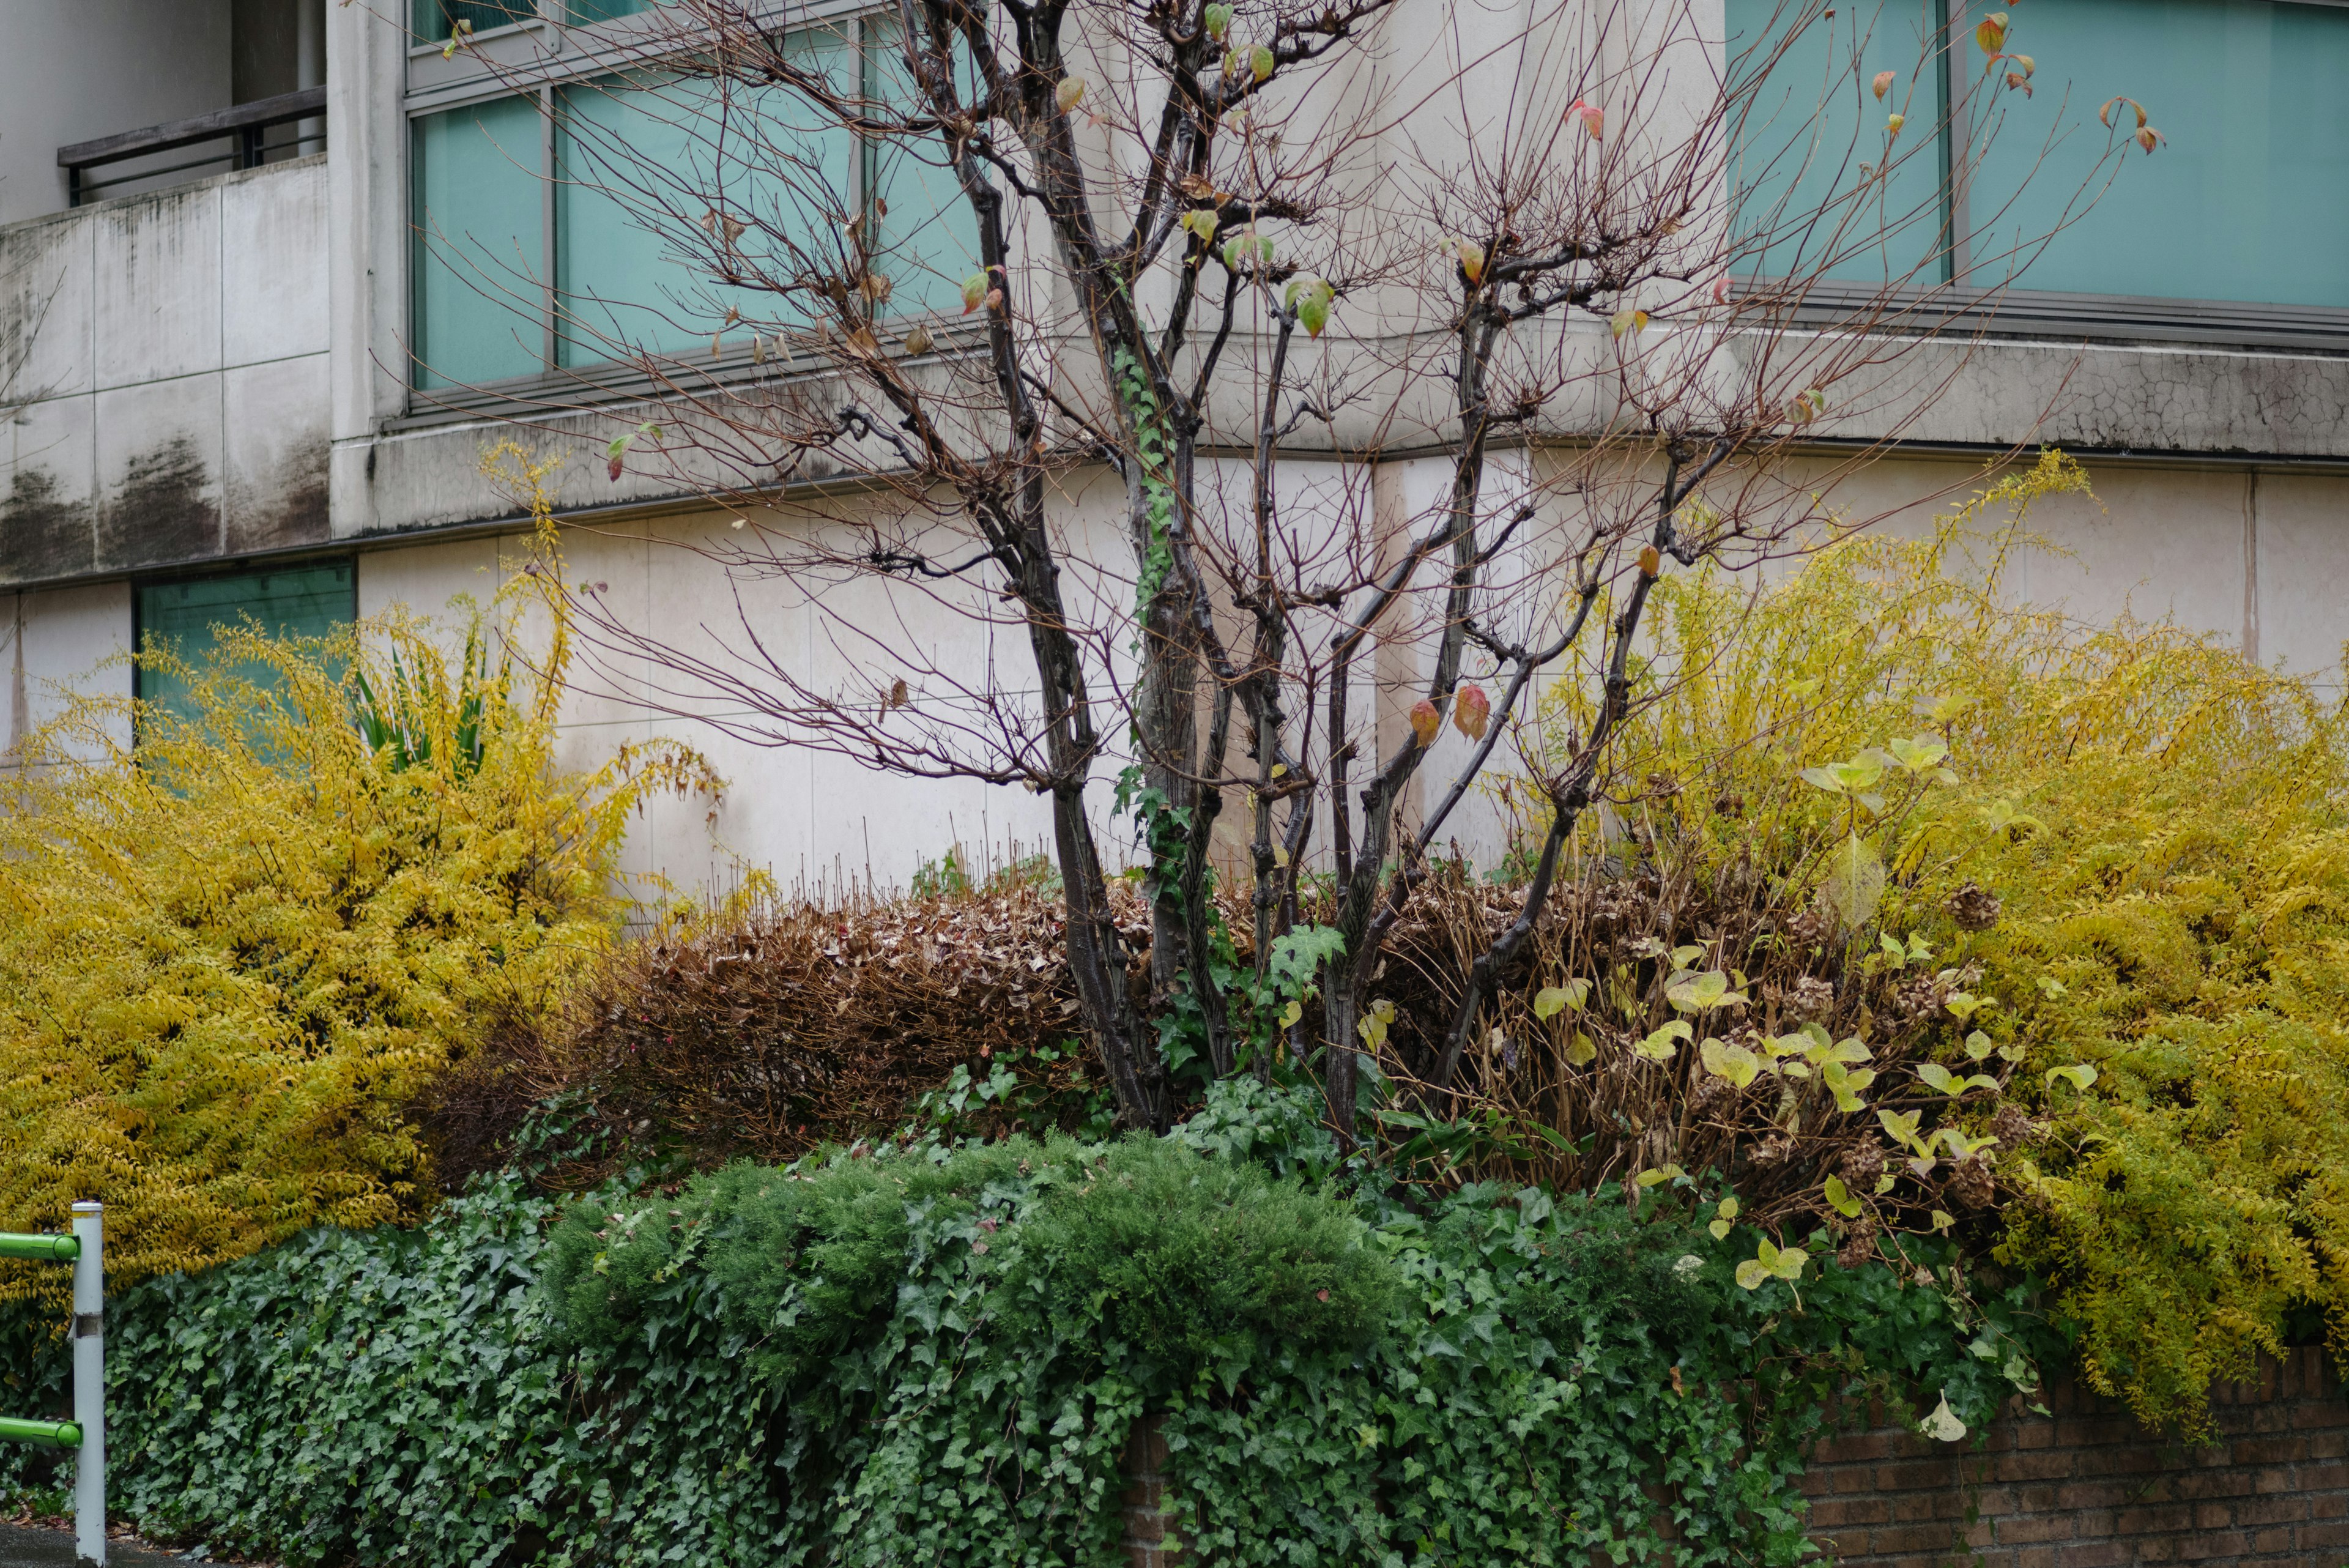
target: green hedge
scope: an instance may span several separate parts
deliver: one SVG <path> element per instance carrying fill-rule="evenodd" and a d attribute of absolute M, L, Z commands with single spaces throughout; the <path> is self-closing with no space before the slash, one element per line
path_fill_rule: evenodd
<path fill-rule="evenodd" d="M 1174 1137 L 1097 1146 L 1020 1143 L 719 1172 L 676 1190 L 605 1189 L 559 1215 L 513 1178 L 479 1185 L 415 1231 L 324 1231 L 202 1275 L 156 1281 L 119 1304 L 110 1341 L 119 1507 L 153 1533 L 308 1563 L 1116 1563 L 1120 1456 L 1137 1417 L 1164 1410 L 1178 1501 L 1208 1560 L 1238 1563 L 1578 1563 L 1597 1547 L 1644 1560 L 1668 1516 L 1680 1563 L 1793 1562 L 1803 1552 L 1798 1458 L 1829 1393 L 1862 1384 L 1948 1400 L 1970 1422 L 2033 1377 L 2026 1346 L 2009 1332 L 2011 1301 L 1978 1305 L 1944 1257 L 1836 1269 L 1744 1292 L 1730 1280 L 1752 1237 L 1710 1235 L 1711 1195 L 1679 1187 L 1571 1200 L 1483 1185 L 1441 1199 L 1371 1190 L 1353 1198 L 1199 1146 L 1232 1142 L 1229 1118 Z"/>

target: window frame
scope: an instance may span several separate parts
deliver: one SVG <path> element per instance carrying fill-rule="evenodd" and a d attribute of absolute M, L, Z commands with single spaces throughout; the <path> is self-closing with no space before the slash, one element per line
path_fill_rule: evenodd
<path fill-rule="evenodd" d="M 432 115 L 535 92 L 540 112 L 542 349 L 536 370 L 471 386 L 418 387 L 415 349 L 418 339 L 417 233 L 406 234 L 399 250 L 404 415 L 388 421 L 388 429 L 419 428 L 471 417 L 544 411 L 544 394 L 560 388 L 566 403 L 631 402 L 661 395 L 655 380 L 624 360 L 565 367 L 559 363 L 556 160 L 558 153 L 554 94 L 568 86 L 658 63 L 666 52 L 654 39 L 661 20 L 656 8 L 594 24 L 570 25 L 565 0 L 538 0 L 538 17 L 482 32 L 450 57 L 440 42 L 409 47 L 400 102 L 399 162 L 404 213 L 416 212 L 415 123 Z M 759 26 L 782 31 L 821 24 L 848 24 L 862 53 L 871 22 L 884 14 L 874 0 L 763 0 L 750 9 Z M 821 374 L 823 362 L 767 356 L 756 362 L 748 340 L 696 367 L 717 382 Z M 874 161 L 870 138 L 864 138 L 850 161 L 851 196 L 861 208 L 869 204 Z M 926 321 L 936 342 L 948 350 L 983 339 L 984 330 L 934 313 L 927 317 Z"/>
<path fill-rule="evenodd" d="M 1944 50 L 1948 130 L 1940 143 L 1945 212 L 1950 227 L 1949 282 L 1930 289 L 1896 289 L 1892 300 L 1920 306 L 1903 320 L 1904 327 L 1954 327 L 1992 337 L 2209 345 L 2214 348 L 2305 349 L 2349 355 L 2349 306 L 2320 306 L 1980 286 L 1971 284 L 1972 232 L 1968 188 L 1951 179 L 1954 148 L 1961 137 L 1971 145 L 1974 95 L 1980 84 L 1966 33 L 1954 19 L 1965 14 L 1956 0 L 1942 0 L 1940 12 L 1950 43 Z M 1885 291 L 1859 285 L 1824 282 L 1812 285 L 1790 316 L 1797 326 L 1830 326 L 1849 320 L 1854 312 L 1884 303 Z M 2349 0 L 2262 0 L 2266 3 L 2349 12 Z M 1736 280 L 1754 286 L 1779 283 L 1785 279 L 1757 272 Z"/>

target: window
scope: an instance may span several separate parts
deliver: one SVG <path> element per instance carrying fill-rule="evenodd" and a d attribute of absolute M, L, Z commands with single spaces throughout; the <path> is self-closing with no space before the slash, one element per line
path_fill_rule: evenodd
<path fill-rule="evenodd" d="M 2023 289 L 2349 308 L 2349 9 L 2325 5 L 2251 0 L 2041 0 L 2015 12 L 2015 47 L 2042 62 L 2031 99 L 2001 94 L 1999 124 L 1969 200 L 1978 226 L 1971 247 L 1978 269 L 2003 275 L 2007 253 L 2060 228 L 2017 281 Z M 2116 94 L 2140 101 L 2168 141 L 2149 156 L 2132 148 L 2106 186 L 2093 167 L 2108 137 L 2096 110 Z"/>
<path fill-rule="evenodd" d="M 539 10 L 536 0 L 413 0 L 410 24 L 419 41 L 440 42 L 448 38 L 455 24 L 461 21 L 475 34 L 535 18 Z"/>
<path fill-rule="evenodd" d="M 1947 119 L 1947 11 L 1942 0 L 1865 0 L 1803 14 L 1815 18 L 1778 53 L 1771 31 L 1795 19 L 1800 0 L 1726 0 L 1725 17 L 1732 80 L 1768 67 L 1733 132 L 1733 171 L 1744 235 L 1758 247 L 1754 270 L 1770 276 L 1824 275 L 1857 285 L 1948 282 L 1951 264 L 1946 158 L 1935 129 Z M 1882 103 L 1874 99 L 1873 80 L 1889 69 L 1895 78 Z M 1904 118 L 1898 135 L 1887 130 L 1893 112 Z M 1889 169 L 1882 181 L 1873 176 L 1879 163 Z"/>
<path fill-rule="evenodd" d="M 1878 285 L 1923 261 L 1918 279 L 2080 296 L 2349 310 L 2349 7 L 2310 0 L 2035 0 L 2026 8 L 1974 0 L 1939 21 L 1902 0 L 1875 7 L 1809 8 L 1810 27 L 1786 48 L 1733 141 L 1740 218 L 1760 244 L 1757 271 L 1783 276 L 1828 263 L 1831 278 Z M 1972 26 L 1994 9 L 2010 13 L 2008 48 L 2035 58 L 2030 97 L 1986 78 Z M 2156 152 L 2112 160 L 2098 108 L 2116 96 L 2138 100 L 2168 140 Z M 1775 0 L 1726 0 L 1727 52 L 1733 71 L 1793 10 Z M 1875 103 L 1869 86 L 1881 69 L 1896 69 L 1909 151 L 1871 195 L 1860 166 L 1883 154 L 1886 116 L 1901 102 Z M 1965 91 L 1949 119 L 1975 150 L 1971 177 L 1952 192 L 1947 139 L 1937 134 L 1952 76 Z M 1958 39 L 1958 58 L 1912 82 L 1921 38 Z M 1830 221 L 1792 233 L 1783 219 L 1825 204 Z M 1937 222 L 1917 222 L 1939 202 L 1949 229 L 1937 256 Z M 2135 130 L 2134 110 L 2119 106 L 2121 133 Z M 2165 306 L 2182 325 L 2200 314 Z"/>
<path fill-rule="evenodd" d="M 165 644 L 191 664 L 203 664 L 214 641 L 214 628 L 251 618 L 276 637 L 323 637 L 356 619 L 356 563 L 346 560 L 140 586 L 135 599 L 137 645 Z M 141 700 L 186 718 L 192 715 L 186 683 L 172 672 L 140 667 L 136 671 L 137 694 Z"/>
<path fill-rule="evenodd" d="M 862 141 L 782 88 L 763 92 L 656 71 L 562 76 L 563 60 L 593 60 L 593 49 L 564 49 L 537 92 L 413 114 L 411 120 L 412 383 L 420 389 L 482 386 L 620 359 L 638 350 L 677 354 L 709 341 L 734 310 L 755 329 L 791 326 L 792 304 L 766 291 L 734 287 L 709 275 L 702 235 L 690 232 L 714 192 L 756 221 L 743 244 L 757 244 L 761 232 L 816 233 L 838 219 L 777 171 L 796 162 L 868 222 L 882 238 L 894 315 L 953 308 L 962 278 L 977 268 L 976 224 L 951 171 L 937 166 L 936 150 Z M 785 46 L 853 91 L 881 93 L 896 76 L 883 21 L 853 19 L 796 31 Z M 648 7 L 627 0 L 572 0 L 571 16 L 609 18 Z"/>

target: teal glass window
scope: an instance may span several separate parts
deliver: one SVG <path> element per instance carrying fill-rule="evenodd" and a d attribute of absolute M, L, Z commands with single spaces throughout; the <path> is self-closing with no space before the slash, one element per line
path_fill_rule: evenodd
<path fill-rule="evenodd" d="M 167 645 L 190 664 L 204 665 L 215 642 L 216 628 L 253 620 L 274 637 L 311 638 L 328 636 L 356 619 L 356 566 L 345 560 L 140 586 L 135 606 L 139 646 Z M 193 716 L 186 684 L 175 672 L 142 666 L 137 670 L 136 689 L 140 700 L 185 718 Z M 249 667 L 240 672 L 257 680 L 267 671 Z"/>
<path fill-rule="evenodd" d="M 1947 119 L 1946 12 L 1944 0 L 1858 0 L 1823 10 L 1771 0 L 1725 0 L 1724 22 L 1730 80 L 1755 83 L 1731 130 L 1739 233 L 1752 249 L 1738 269 L 1776 277 L 1812 275 L 1864 285 L 1946 282 L 1950 265 L 1946 165 L 1939 130 Z M 1881 103 L 1873 96 L 1874 78 L 1889 69 L 1895 80 Z M 1775 31 L 1806 21 L 1791 39 Z M 1896 112 L 1904 119 L 1897 134 L 1888 129 Z"/>
<path fill-rule="evenodd" d="M 457 21 L 468 22 L 474 35 L 536 17 L 536 0 L 412 0 L 411 26 L 419 40 L 432 42 L 446 41 Z"/>
<path fill-rule="evenodd" d="M 740 238 L 747 267 L 785 277 L 798 270 L 786 258 L 756 252 L 769 234 L 826 234 L 840 219 L 807 194 L 815 188 L 852 196 L 855 140 L 843 127 L 817 125 L 802 103 L 781 90 L 721 105 L 714 83 L 688 78 L 635 83 L 607 78 L 562 88 L 557 128 L 557 299 L 559 362 L 566 367 L 605 362 L 634 349 L 679 353 L 722 329 L 729 309 L 761 328 L 780 324 L 789 302 L 770 291 L 733 286 L 709 275 L 707 232 L 697 232 L 708 194 L 721 192 L 730 209 L 757 220 Z M 853 68 L 853 53 L 838 34 L 810 29 L 794 36 L 785 47 L 838 77 Z M 647 184 L 651 168 L 679 172 L 676 196 Z M 793 164 L 806 171 L 806 181 L 777 177 Z"/>
<path fill-rule="evenodd" d="M 415 384 L 420 388 L 476 385 L 539 372 L 544 361 L 543 121 L 536 98 L 508 98 L 414 119 L 411 183 L 414 230 L 412 340 Z"/>
<path fill-rule="evenodd" d="M 567 12 L 570 22 L 576 26 L 587 26 L 640 13 L 665 0 L 568 0 Z"/>
<path fill-rule="evenodd" d="M 899 315 L 960 311 L 960 284 L 980 266 L 977 219 L 936 135 L 914 139 L 875 138 L 866 147 L 865 187 L 877 194 L 874 214 L 881 241 L 881 269 L 892 278 L 891 309 Z M 866 91 L 878 99 L 903 100 L 910 88 L 896 20 L 885 17 L 868 24 Z M 967 79 L 961 89 L 969 102 L 984 94 L 979 83 Z M 965 59 L 957 58 L 959 74 L 970 77 Z"/>
<path fill-rule="evenodd" d="M 1971 282 L 1990 287 L 2019 266 L 2013 284 L 2021 289 L 2349 308 L 2349 8 L 2266 0 L 2036 0 L 2014 9 L 2007 48 L 2034 57 L 2033 97 L 2002 91 L 1977 116 L 1977 134 L 1992 131 L 1970 202 Z M 2131 146 L 2124 158 L 2097 169 L 2111 135 L 2097 120 L 2098 107 L 2118 94 L 2140 101 L 2168 141 L 2148 156 Z M 2117 106 L 2120 133 L 2136 130 L 2134 110 Z"/>
<path fill-rule="evenodd" d="M 863 138 L 824 119 L 792 93 L 650 71 L 562 82 L 549 93 L 550 128 L 535 94 L 415 117 L 411 179 L 415 243 L 410 355 L 416 388 L 471 387 L 626 359 L 640 351 L 685 356 L 736 319 L 761 331 L 802 324 L 804 306 L 768 290 L 731 284 L 709 272 L 713 191 L 727 215 L 743 223 L 745 273 L 792 277 L 805 269 L 784 254 L 758 254 L 777 234 L 808 235 L 819 259 L 835 246 L 845 209 L 860 211 L 876 242 L 876 269 L 891 285 L 884 315 L 958 310 L 961 282 L 979 266 L 976 220 L 936 138 Z M 905 70 L 885 17 L 795 28 L 785 46 L 853 94 L 894 94 Z M 610 20 L 662 0 L 570 0 L 573 19 Z"/>

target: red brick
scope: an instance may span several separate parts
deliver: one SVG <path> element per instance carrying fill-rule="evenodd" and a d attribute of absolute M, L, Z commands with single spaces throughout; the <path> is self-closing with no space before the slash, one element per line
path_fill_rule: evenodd
<path fill-rule="evenodd" d="M 2195 1524 L 2193 1505 L 2180 1503 L 2165 1503 L 2157 1505 L 2123 1508 L 2116 1511 L 2114 1528 L 2116 1532 L 2123 1535 L 2176 1532 L 2193 1528 Z"/>
<path fill-rule="evenodd" d="M 2074 1472 L 2074 1452 L 2063 1449 L 2046 1449 L 2016 1452 L 1995 1457 L 1991 1473 L 2001 1481 L 2070 1479 Z"/>
<path fill-rule="evenodd" d="M 2310 1517 L 2310 1501 L 2305 1494 L 2294 1492 L 2243 1500 L 2230 1505 L 2234 1523 L 2244 1527 L 2302 1521 Z"/>

